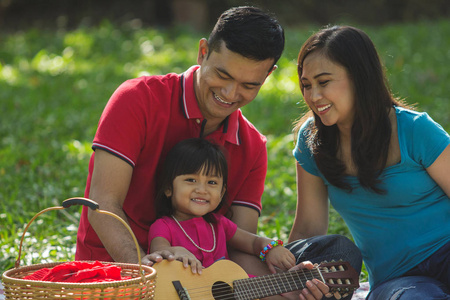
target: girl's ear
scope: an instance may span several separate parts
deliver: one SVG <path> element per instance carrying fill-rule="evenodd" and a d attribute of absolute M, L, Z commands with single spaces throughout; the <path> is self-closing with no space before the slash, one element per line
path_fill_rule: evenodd
<path fill-rule="evenodd" d="M 166 189 L 164 193 L 165 193 L 166 197 L 169 198 L 172 196 L 172 191 L 169 187 L 168 189 Z"/>

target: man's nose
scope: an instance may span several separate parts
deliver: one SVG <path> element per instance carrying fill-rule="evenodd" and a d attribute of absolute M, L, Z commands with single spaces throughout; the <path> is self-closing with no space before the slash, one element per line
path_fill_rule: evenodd
<path fill-rule="evenodd" d="M 225 101 L 230 102 L 236 101 L 238 97 L 238 92 L 239 88 L 237 83 L 230 83 L 226 85 L 223 90 L 223 94 L 226 98 Z"/>

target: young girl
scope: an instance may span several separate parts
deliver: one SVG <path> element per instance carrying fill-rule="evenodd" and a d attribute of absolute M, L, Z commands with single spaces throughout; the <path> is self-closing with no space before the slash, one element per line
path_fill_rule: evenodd
<path fill-rule="evenodd" d="M 258 236 L 238 228 L 235 224 L 225 217 L 217 213 L 225 203 L 228 172 L 226 157 L 218 146 L 204 139 L 194 138 L 181 141 L 169 152 L 164 164 L 159 185 L 159 191 L 156 198 L 158 219 L 151 225 L 149 233 L 149 253 L 170 249 L 174 253 L 175 259 L 182 261 L 186 268 L 190 264 L 193 273 L 201 273 L 203 267 L 208 267 L 216 261 L 222 259 L 228 259 L 227 244 L 241 251 L 259 256 L 266 261 L 271 272 L 276 273 L 275 266 L 286 271 L 295 265 L 294 255 L 284 247 L 282 242 Z"/>
<path fill-rule="evenodd" d="M 447 132 L 426 114 L 413 111 L 404 104 L 393 97 L 387 85 L 382 66 L 373 43 L 363 31 L 349 26 L 337 26 L 321 30 L 309 38 L 301 48 L 298 58 L 298 71 L 301 91 L 311 112 L 297 124 L 298 138 L 294 153 L 297 163 L 298 200 L 296 216 L 289 240 L 326 234 L 328 223 L 328 200 L 343 217 L 363 255 L 372 291 L 367 299 L 449 299 L 450 269 L 450 138 Z"/>

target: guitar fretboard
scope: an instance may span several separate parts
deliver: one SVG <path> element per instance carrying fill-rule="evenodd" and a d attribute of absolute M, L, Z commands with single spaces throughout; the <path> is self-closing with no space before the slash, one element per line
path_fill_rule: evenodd
<path fill-rule="evenodd" d="M 248 300 L 261 298 L 302 289 L 306 287 L 306 282 L 314 278 L 321 279 L 322 275 L 317 267 L 310 270 L 305 270 L 305 269 L 268 275 L 245 279 L 236 280 L 233 282 L 234 294 L 236 300 Z"/>

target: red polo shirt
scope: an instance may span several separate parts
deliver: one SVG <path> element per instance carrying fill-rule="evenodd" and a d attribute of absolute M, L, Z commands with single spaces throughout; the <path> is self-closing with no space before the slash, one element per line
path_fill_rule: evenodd
<path fill-rule="evenodd" d="M 181 75 L 173 73 L 159 76 L 146 76 L 126 81 L 114 92 L 103 111 L 93 143 L 93 149 L 102 149 L 124 160 L 133 167 L 133 173 L 128 193 L 124 202 L 123 209 L 142 249 L 147 252 L 149 226 L 155 220 L 154 197 L 156 192 L 155 181 L 160 165 L 169 150 L 178 142 L 187 138 L 201 136 L 203 118 L 195 97 L 193 81 L 193 73 L 200 66 L 193 66 Z M 261 198 L 264 188 L 264 182 L 267 170 L 267 160 L 266 139 L 238 110 L 231 114 L 217 131 L 210 134 L 208 138 L 221 145 L 228 151 L 229 174 L 228 181 L 228 200 L 231 205 L 240 205 L 252 208 L 260 212 L 261 208 Z M 77 238 L 76 260 L 90 260 L 113 261 L 103 246 L 87 219 L 87 208 L 83 207 Z M 90 185 L 95 155 L 94 151 L 89 164 L 89 171 L 85 193 L 85 197 L 89 197 Z"/>

